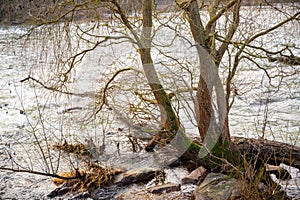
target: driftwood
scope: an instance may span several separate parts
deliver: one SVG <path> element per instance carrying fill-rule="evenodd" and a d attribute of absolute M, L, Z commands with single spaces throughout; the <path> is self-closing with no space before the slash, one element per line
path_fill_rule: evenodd
<path fill-rule="evenodd" d="M 273 165 L 278 165 L 282 163 L 300 169 L 300 147 L 295 146 L 284 143 L 274 141 L 270 141 L 261 139 L 243 138 L 239 137 L 231 137 L 231 141 L 235 144 L 237 148 L 242 154 L 245 153 L 250 153 L 253 155 L 259 155 L 259 158 L 266 162 L 267 163 Z"/>

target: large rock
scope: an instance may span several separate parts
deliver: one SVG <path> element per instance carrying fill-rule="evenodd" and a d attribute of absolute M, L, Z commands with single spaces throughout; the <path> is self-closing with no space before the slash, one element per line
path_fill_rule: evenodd
<path fill-rule="evenodd" d="M 146 168 L 142 167 L 144 168 L 139 168 L 127 171 L 127 172 L 120 174 L 115 176 L 114 184 L 118 185 L 116 186 L 121 186 L 128 185 L 133 183 L 142 182 L 148 181 L 152 179 L 156 176 L 163 173 L 160 169 L 154 168 Z"/>
<path fill-rule="evenodd" d="M 238 186 L 239 184 L 237 180 L 233 178 L 230 178 L 225 175 L 222 174 L 210 173 L 195 191 L 194 191 L 192 199 L 197 200 L 229 200 L 240 199 L 241 197 L 241 192 Z"/>

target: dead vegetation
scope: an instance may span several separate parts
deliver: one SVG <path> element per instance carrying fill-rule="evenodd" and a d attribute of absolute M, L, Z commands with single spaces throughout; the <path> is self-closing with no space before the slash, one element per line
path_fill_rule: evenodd
<path fill-rule="evenodd" d="M 110 185 L 112 182 L 114 175 L 124 172 L 124 170 L 110 167 L 100 164 L 89 161 L 84 161 L 83 167 L 75 169 L 71 171 L 65 171 L 58 174 L 60 178 L 54 178 L 53 183 L 58 186 L 65 184 L 64 187 L 69 187 L 72 191 L 85 190 L 94 188 L 98 188 Z M 83 156 L 91 156 L 90 152 L 89 152 L 87 147 L 83 143 L 69 144 L 65 140 L 63 144 L 53 144 L 53 148 L 59 151 L 64 151 L 62 152 Z"/>
<path fill-rule="evenodd" d="M 65 140 L 63 144 L 54 144 L 53 147 L 56 150 L 62 151 L 66 153 L 71 153 L 84 156 L 90 156 L 90 153 L 85 145 L 81 143 L 71 144 L 67 143 Z"/>
<path fill-rule="evenodd" d="M 71 171 L 67 172 L 63 172 L 59 174 L 62 178 L 57 178 L 53 179 L 53 182 L 58 186 L 63 184 L 67 187 L 71 187 L 71 191 L 85 190 L 95 188 L 100 188 L 105 186 L 109 186 L 112 182 L 114 176 L 117 174 L 124 172 L 124 170 L 103 166 L 103 165 L 90 162 L 91 163 L 85 163 L 84 167 L 81 169 L 75 169 Z M 70 178 L 73 177 L 75 178 Z"/>

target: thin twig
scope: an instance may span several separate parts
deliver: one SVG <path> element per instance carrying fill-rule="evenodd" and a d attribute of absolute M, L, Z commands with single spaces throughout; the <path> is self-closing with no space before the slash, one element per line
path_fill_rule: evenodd
<path fill-rule="evenodd" d="M 61 176 L 57 174 L 55 174 L 40 172 L 31 170 L 17 169 L 10 168 L 4 167 L 0 167 L 0 170 L 6 171 L 10 171 L 18 173 L 28 173 L 38 175 L 50 177 L 54 178 L 65 179 L 63 180 L 75 179 L 80 178 L 76 176 L 68 177 Z"/>

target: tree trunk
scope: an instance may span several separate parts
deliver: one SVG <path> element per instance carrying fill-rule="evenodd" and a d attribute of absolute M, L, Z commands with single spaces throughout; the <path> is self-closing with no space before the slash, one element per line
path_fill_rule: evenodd
<path fill-rule="evenodd" d="M 179 121 L 172 107 L 169 97 L 163 88 L 162 84 L 161 84 L 154 66 L 153 61 L 151 57 L 151 45 L 152 37 L 151 39 L 152 27 L 152 0 L 143 0 L 142 4 L 143 22 L 142 34 L 140 39 L 141 45 L 139 51 L 144 71 L 149 85 L 159 106 L 160 110 L 161 119 L 162 127 L 162 132 L 158 133 L 148 144 L 146 148 L 147 152 L 148 151 L 152 150 L 160 139 L 162 139 L 168 143 L 176 134 L 179 128 Z"/>
<path fill-rule="evenodd" d="M 224 96 L 223 87 L 219 77 L 217 67 L 215 61 L 215 46 L 211 44 L 210 40 L 208 35 L 214 33 L 207 33 L 207 30 L 205 30 L 200 17 L 198 4 L 196 0 L 186 1 L 176 0 L 177 5 L 187 14 L 190 27 L 192 35 L 194 39 L 197 50 L 199 61 L 200 70 L 200 74 L 196 97 L 195 111 L 197 119 L 197 123 L 200 136 L 203 142 L 208 134 L 213 134 L 211 129 L 217 128 L 216 126 L 220 126 L 214 132 L 219 131 L 218 137 L 208 137 L 215 138 L 217 141 L 220 136 L 224 140 L 226 144 L 230 144 L 229 137 L 229 131 L 228 124 L 226 100 Z M 212 96 L 213 92 L 213 87 L 215 87 L 216 97 L 215 101 L 217 104 L 217 109 L 213 109 L 213 100 Z M 219 124 L 216 123 L 216 119 L 214 115 L 215 113 L 219 119 Z M 211 27 L 208 31 L 212 31 L 215 29 Z M 220 2 L 214 2 L 217 4 Z"/>
<path fill-rule="evenodd" d="M 211 43 L 208 35 L 213 33 L 208 32 L 205 30 L 200 17 L 198 4 L 196 0 L 186 1 L 176 0 L 177 5 L 187 14 L 190 26 L 190 29 L 196 45 L 200 65 L 200 74 L 196 97 L 195 111 L 197 119 L 197 123 L 200 135 L 203 145 L 206 149 L 208 155 L 212 155 L 214 157 L 209 157 L 205 156 L 205 162 L 209 163 L 210 167 L 213 168 L 217 167 L 222 163 L 222 161 L 214 158 L 223 158 L 234 164 L 238 164 L 239 156 L 233 147 L 230 141 L 230 137 L 228 125 L 228 113 L 224 90 L 218 73 L 218 69 L 216 65 L 215 52 L 215 46 Z M 212 31 L 215 29 L 211 26 L 208 31 Z M 214 22 L 210 25 L 213 26 Z M 215 95 L 213 97 L 213 91 Z"/>
<path fill-rule="evenodd" d="M 212 87 L 208 88 L 208 86 L 202 75 L 201 74 L 197 89 L 196 100 L 195 110 L 197 118 L 197 123 L 200 136 L 203 142 L 204 138 L 205 139 L 210 123 L 212 111 L 212 108 L 211 101 L 212 103 L 211 94 Z"/>

